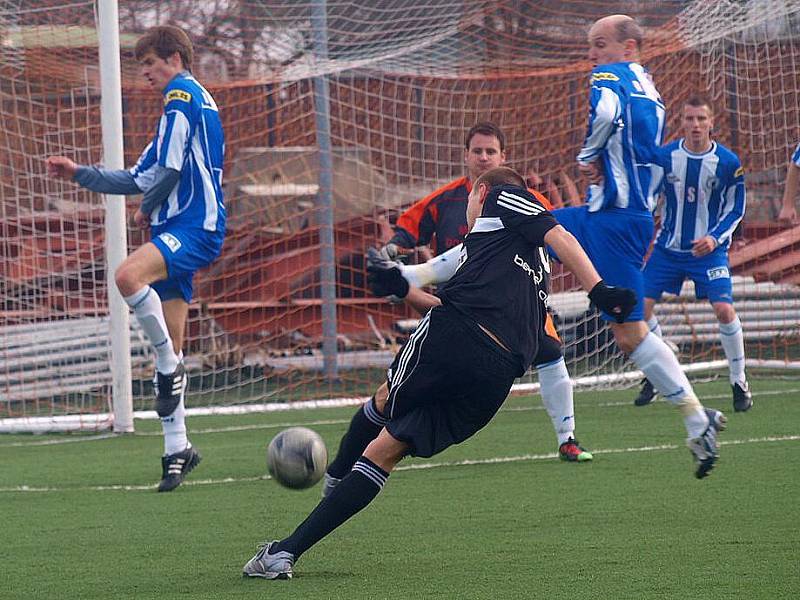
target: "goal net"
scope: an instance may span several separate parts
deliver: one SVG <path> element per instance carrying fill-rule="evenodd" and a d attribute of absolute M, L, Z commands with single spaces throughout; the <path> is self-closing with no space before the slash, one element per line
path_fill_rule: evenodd
<path fill-rule="evenodd" d="M 741 156 L 748 183 L 748 213 L 730 252 L 737 308 L 743 324 L 749 365 L 790 369 L 800 363 L 800 229 L 777 224 L 787 160 L 800 137 L 800 4 L 789 0 L 591 2 L 587 0 L 374 0 L 366 3 L 329 0 L 119 0 L 125 162 L 130 166 L 153 135 L 162 100 L 141 81 L 132 50 L 139 35 L 153 25 L 171 23 L 185 27 L 195 42 L 194 72 L 216 97 L 226 133 L 225 194 L 230 226 L 221 259 L 196 276 L 184 350 L 191 381 L 186 403 L 192 408 L 285 404 L 303 400 L 360 398 L 371 394 L 408 331 L 409 309 L 371 297 L 365 286 L 364 249 L 386 240 L 399 211 L 432 190 L 464 174 L 464 132 L 476 122 L 489 119 L 505 129 L 508 161 L 559 206 L 579 202 L 586 187 L 574 165 L 587 120 L 586 32 L 593 19 L 619 12 L 634 15 L 647 31 L 643 57 L 668 107 L 669 138 L 678 134 L 680 103 L 695 91 L 709 94 L 715 106 L 715 137 Z M 75 429 L 108 428 L 112 383 L 105 243 L 103 197 L 46 176 L 45 157 L 62 153 L 83 164 L 102 163 L 96 2 L 88 0 L 0 0 L 0 349 L 0 417 L 3 426 L 51 429 L 64 416 Z M 572 377 L 590 386 L 629 385 L 639 377 L 571 277 L 556 272 L 551 299 Z M 666 299 L 656 308 L 666 337 L 676 345 L 683 363 L 697 370 L 723 365 L 717 323 L 708 303 L 696 301 L 688 283 L 680 297 Z M 145 338 L 132 317 L 130 333 L 135 410 L 151 409 L 153 360 Z M 145 232 L 128 229 L 129 251 L 147 240 Z M 325 173 L 332 177 L 332 194 L 325 194 Z M 127 198 L 130 214 L 141 198 Z M 534 390 L 535 374 L 521 381 Z"/>

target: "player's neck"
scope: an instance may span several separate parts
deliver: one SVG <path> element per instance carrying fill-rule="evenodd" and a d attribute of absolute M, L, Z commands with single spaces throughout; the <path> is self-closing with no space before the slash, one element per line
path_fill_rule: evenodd
<path fill-rule="evenodd" d="M 702 154 L 708 152 L 713 146 L 713 141 L 709 138 L 706 140 L 699 142 L 695 144 L 688 138 L 684 138 L 684 147 L 690 152 L 694 154 Z"/>

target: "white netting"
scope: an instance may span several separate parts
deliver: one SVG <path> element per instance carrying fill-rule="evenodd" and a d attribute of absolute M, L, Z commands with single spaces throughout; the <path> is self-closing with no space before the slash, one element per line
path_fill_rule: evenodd
<path fill-rule="evenodd" d="M 734 245 L 732 258 L 749 359 L 788 364 L 798 360 L 798 230 L 783 231 L 775 223 L 789 149 L 800 139 L 800 3 L 787 1 L 691 2 L 376 0 L 371 2 L 207 0 L 123 0 L 119 4 L 126 162 L 130 165 L 150 138 L 161 107 L 160 99 L 140 82 L 132 51 L 137 37 L 151 25 L 173 23 L 187 28 L 196 44 L 195 70 L 219 103 L 227 137 L 225 187 L 230 229 L 221 259 L 196 279 L 185 348 L 191 376 L 189 405 L 206 406 L 370 394 L 404 335 L 393 324 L 413 314 L 374 299 L 364 290 L 363 249 L 386 236 L 386 221 L 415 199 L 463 174 L 463 135 L 477 120 L 493 120 L 506 130 L 510 165 L 541 176 L 545 193 L 568 202 L 583 186 L 573 160 L 584 134 L 587 107 L 585 35 L 594 18 L 623 11 L 638 18 L 648 34 L 644 57 L 669 108 L 669 131 L 677 133 L 680 102 L 694 91 L 708 92 L 715 105 L 716 137 L 742 156 L 750 194 L 746 227 Z M 0 271 L 0 417 L 101 413 L 108 408 L 110 382 L 102 198 L 45 177 L 44 157 L 65 153 L 81 163 L 102 162 L 95 2 L 0 0 L 0 202 L 3 250 Z M 322 374 L 323 305 L 320 280 L 322 210 L 317 201 L 319 166 L 314 78 L 328 82 L 333 169 L 338 351 L 336 380 Z M 568 277 L 557 276 L 553 298 L 573 377 L 608 376 L 631 370 Z M 670 301 L 659 308 L 665 330 L 690 363 L 721 358 L 714 319 L 704 302 Z M 134 322 L 131 331 L 136 409 L 149 407 L 151 364 L 147 346 Z M 141 232 L 130 230 L 131 249 L 144 241 Z"/>

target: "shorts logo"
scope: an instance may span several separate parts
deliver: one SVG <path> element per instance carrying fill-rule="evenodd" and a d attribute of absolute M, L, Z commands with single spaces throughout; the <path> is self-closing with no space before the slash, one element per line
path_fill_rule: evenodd
<path fill-rule="evenodd" d="M 185 91 L 181 90 L 172 90 L 168 92 L 165 98 L 165 104 L 167 104 L 173 100 L 177 100 L 189 103 L 191 100 L 191 94 Z"/>
<path fill-rule="evenodd" d="M 619 81 L 619 77 L 612 73 L 608 72 L 599 72 L 593 74 L 591 78 L 591 82 L 602 81 Z"/>
<path fill-rule="evenodd" d="M 724 267 L 718 267 L 707 270 L 707 276 L 709 281 L 713 281 L 719 279 L 726 279 L 730 278 L 729 271 L 728 267 L 722 266 Z"/>
<path fill-rule="evenodd" d="M 171 234 L 167 233 L 161 233 L 158 237 L 169 249 L 173 253 L 177 252 L 182 246 L 180 240 Z"/>

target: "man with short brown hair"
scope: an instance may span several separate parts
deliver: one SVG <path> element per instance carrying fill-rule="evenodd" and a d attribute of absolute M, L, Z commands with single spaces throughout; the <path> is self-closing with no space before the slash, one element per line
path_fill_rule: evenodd
<path fill-rule="evenodd" d="M 685 279 L 693 280 L 695 287 L 695 297 L 710 301 L 718 322 L 722 347 L 729 364 L 729 375 L 735 412 L 745 412 L 753 406 L 752 396 L 745 374 L 745 358 L 742 325 L 733 307 L 733 289 L 728 260 L 728 251 L 733 233 L 743 218 L 746 204 L 744 173 L 738 155 L 710 137 L 714 122 L 711 104 L 707 98 L 695 95 L 684 102 L 682 118 L 683 137 L 661 148 L 658 153 L 658 161 L 664 170 L 663 190 L 664 198 L 661 223 L 652 252 L 644 270 L 644 317 L 650 331 L 661 338 L 661 328 L 652 310 L 663 293 L 679 294 Z M 646 378 L 635 404 L 641 406 L 651 402 L 656 394 L 653 384 Z"/>
<path fill-rule="evenodd" d="M 411 291 L 420 303 L 426 300 L 431 308 L 394 361 L 388 375 L 389 395 L 386 412 L 387 422 L 349 472 L 287 539 L 266 543 L 243 568 L 243 575 L 268 579 L 291 579 L 295 561 L 308 549 L 370 503 L 382 489 L 394 467 L 407 455 L 430 457 L 471 437 L 491 420 L 504 401 L 515 378 L 523 374 L 536 357 L 545 333 L 548 261 L 544 246 L 551 245 L 597 305 L 622 320 L 637 302 L 631 290 L 606 286 L 573 236 L 557 224 L 545 207 L 526 189 L 524 179 L 513 170 L 501 167 L 479 175 L 469 196 L 467 212 L 468 233 L 464 241 L 461 264 L 453 277 L 434 296 L 416 288 Z"/>
<path fill-rule="evenodd" d="M 180 485 L 185 475 L 200 463 L 200 456 L 186 435 L 184 395 L 188 384 L 182 349 L 189 304 L 193 293 L 192 279 L 196 271 L 211 264 L 220 253 L 225 234 L 226 213 L 223 200 L 222 175 L 224 156 L 224 135 L 217 107 L 211 95 L 191 74 L 192 44 L 185 32 L 175 26 L 159 26 L 151 29 L 138 40 L 135 52 L 142 75 L 163 98 L 164 108 L 152 140 L 131 170 L 112 170 L 77 164 L 64 155 L 47 158 L 48 173 L 100 193 L 134 195 L 143 194 L 143 201 L 132 219 L 137 226 L 151 229 L 151 240 L 132 252 L 115 271 L 115 283 L 152 345 L 156 358 L 154 383 L 157 413 L 161 419 L 165 445 L 158 491 L 170 491 Z"/>

